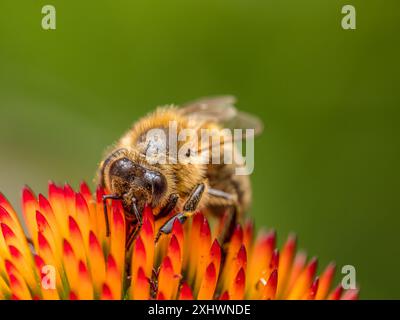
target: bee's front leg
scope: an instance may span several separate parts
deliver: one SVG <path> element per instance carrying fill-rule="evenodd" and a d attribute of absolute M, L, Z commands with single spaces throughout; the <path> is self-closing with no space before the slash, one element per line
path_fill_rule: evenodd
<path fill-rule="evenodd" d="M 137 202 L 136 198 L 132 198 L 132 210 L 135 216 L 137 222 L 135 227 L 133 228 L 132 229 L 127 238 L 126 247 L 128 250 L 130 247 L 130 246 L 136 237 L 142 226 L 143 222 L 142 215 L 139 211 L 137 207 Z"/>
<path fill-rule="evenodd" d="M 118 200 L 122 199 L 122 197 L 117 195 L 109 194 L 111 195 L 103 195 L 102 199 L 103 203 L 104 216 L 106 225 L 106 237 L 110 237 L 110 225 L 108 215 L 107 200 L 111 199 L 112 200 Z"/>
<path fill-rule="evenodd" d="M 205 190 L 205 184 L 200 182 L 193 190 L 186 201 L 183 207 L 183 211 L 178 213 L 170 219 L 166 221 L 163 225 L 159 230 L 156 237 L 155 241 L 157 244 L 159 237 L 163 234 L 169 234 L 172 230 L 175 219 L 183 223 L 185 222 L 187 218 L 193 215 L 198 207 L 203 194 Z"/>

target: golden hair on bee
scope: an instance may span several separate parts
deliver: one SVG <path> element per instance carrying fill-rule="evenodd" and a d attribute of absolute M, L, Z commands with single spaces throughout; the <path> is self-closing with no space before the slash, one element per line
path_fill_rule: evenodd
<path fill-rule="evenodd" d="M 202 210 L 207 214 L 219 215 L 229 210 L 232 225 L 248 210 L 251 200 L 251 188 L 248 176 L 235 174 L 238 164 L 234 163 L 220 163 L 220 156 L 217 163 L 213 163 L 215 151 L 235 155 L 239 153 L 234 143 L 235 137 L 226 133 L 225 124 L 229 122 L 237 127 L 252 128 L 253 136 L 261 132 L 263 124 L 256 117 L 237 111 L 233 105 L 235 101 L 232 96 L 201 99 L 181 107 L 171 106 L 160 107 L 137 121 L 106 154 L 99 167 L 99 183 L 111 192 L 103 198 L 104 204 L 109 199 L 121 199 L 128 219 L 135 226 L 132 238 L 141 225 L 141 214 L 145 205 L 151 206 L 157 219 L 168 217 L 164 225 L 160 228 L 159 233 L 169 233 L 176 218 L 182 222 L 198 210 Z M 213 142 L 204 147 L 202 134 L 207 131 L 220 133 L 222 138 L 217 140 L 216 147 Z M 178 214 L 169 217 L 174 211 Z"/>

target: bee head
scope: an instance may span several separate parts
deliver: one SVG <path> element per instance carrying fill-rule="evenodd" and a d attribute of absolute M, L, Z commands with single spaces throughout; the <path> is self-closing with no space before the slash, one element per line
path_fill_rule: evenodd
<path fill-rule="evenodd" d="M 160 202 L 164 196 L 167 190 L 167 181 L 164 175 L 158 171 L 152 170 L 134 162 L 127 157 L 123 157 L 110 162 L 107 169 L 108 173 L 108 180 L 105 184 L 109 187 L 110 191 L 122 197 L 125 210 L 130 213 L 133 213 L 133 202 L 135 202 L 139 211 L 142 212 L 145 204 L 148 204 L 152 207 L 156 207 Z"/>

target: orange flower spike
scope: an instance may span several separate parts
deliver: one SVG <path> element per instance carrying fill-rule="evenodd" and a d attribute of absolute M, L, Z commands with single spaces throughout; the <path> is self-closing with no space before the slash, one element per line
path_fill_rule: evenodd
<path fill-rule="evenodd" d="M 74 291 L 70 291 L 69 296 L 69 300 L 75 301 L 73 300 L 78 300 L 78 296 L 76 295 Z"/>
<path fill-rule="evenodd" d="M 106 279 L 106 268 L 105 261 L 102 249 L 100 243 L 97 238 L 93 231 L 90 231 L 89 238 L 89 245 L 88 256 L 89 258 L 91 275 L 96 293 L 98 293 L 102 290 L 102 286 Z"/>
<path fill-rule="evenodd" d="M 206 269 L 203 278 L 202 276 L 202 280 L 197 298 L 199 300 L 210 300 L 213 298 L 216 287 L 217 281 L 217 276 L 215 267 L 213 263 L 210 263 Z"/>
<path fill-rule="evenodd" d="M 5 261 L 4 259 L 4 264 L 5 270 L 7 274 L 19 274 L 19 271 L 11 260 L 6 259 Z"/>
<path fill-rule="evenodd" d="M 16 247 L 23 256 L 24 260 L 32 265 L 33 263 L 31 252 L 26 241 L 25 235 L 22 236 L 22 238 L 18 237 L 16 233 L 11 229 L 9 225 L 2 223 L 0 224 L 1 228 L 2 236 L 0 235 L 1 240 L 0 241 L 0 253 L 3 252 L 5 258 L 9 257 L 9 251 L 7 247 L 12 246 Z"/>
<path fill-rule="evenodd" d="M 229 294 L 226 290 L 219 298 L 219 300 L 230 300 Z"/>
<path fill-rule="evenodd" d="M 181 272 L 182 262 L 182 258 L 181 251 L 178 240 L 174 234 L 172 234 L 168 247 L 167 251 L 167 255 L 170 257 L 173 268 L 175 274 L 180 274 Z"/>
<path fill-rule="evenodd" d="M 181 277 L 182 270 L 182 251 L 179 245 L 179 243 L 175 235 L 172 235 L 170 239 L 167 251 L 167 255 L 170 259 L 173 267 L 174 275 L 174 279 L 173 283 L 170 284 L 172 285 L 174 289 L 172 295 L 175 298 L 177 295 L 178 290 L 179 286 L 179 282 Z"/>
<path fill-rule="evenodd" d="M 242 244 L 238 252 L 236 259 L 235 260 L 237 268 L 238 266 L 238 270 L 241 268 L 243 268 L 245 272 L 246 271 L 247 261 L 247 254 L 246 249 L 244 245 L 245 244 Z"/>
<path fill-rule="evenodd" d="M 88 269 L 83 261 L 79 261 L 78 268 L 79 286 L 75 289 L 80 300 L 92 300 L 93 298 L 93 286 Z"/>
<path fill-rule="evenodd" d="M 11 217 L 8 212 L 4 209 L 0 207 L 0 225 L 1 229 L 0 240 L 0 249 L 1 257 L 6 258 L 9 256 L 8 245 L 13 245 L 16 240 L 15 234 L 14 233 L 7 222 L 10 222 Z M 14 243 L 9 243 L 12 242 Z"/>
<path fill-rule="evenodd" d="M 48 242 L 52 252 L 55 253 L 60 251 L 56 251 L 56 245 L 52 228 L 49 224 L 46 218 L 40 211 L 36 211 L 36 219 L 37 229 L 39 233 L 40 233 L 45 237 Z"/>
<path fill-rule="evenodd" d="M 42 257 L 46 264 L 50 265 L 55 266 L 57 265 L 56 260 L 54 256 L 54 253 L 48 241 L 44 235 L 40 232 L 38 234 L 38 254 Z"/>
<path fill-rule="evenodd" d="M 36 213 L 36 220 L 38 229 L 40 230 L 39 222 L 49 226 L 50 233 L 52 234 L 51 238 L 46 232 L 47 239 L 54 245 L 55 251 L 56 256 L 61 257 L 62 247 L 62 239 L 67 235 L 62 233 L 62 229 L 59 224 L 50 203 L 43 195 L 39 194 L 38 199 L 39 205 L 39 209 Z M 38 212 L 45 218 L 38 217 Z M 64 221 L 67 221 L 66 217 L 64 217 Z"/>
<path fill-rule="evenodd" d="M 329 294 L 327 299 L 330 300 L 340 300 L 341 294 L 342 296 L 343 288 L 340 283 L 333 291 Z"/>
<path fill-rule="evenodd" d="M 33 298 L 32 297 L 27 286 L 25 282 L 20 275 L 11 273 L 9 276 L 10 288 L 13 293 L 14 298 L 16 298 L 19 300 L 30 300 Z"/>
<path fill-rule="evenodd" d="M 245 222 L 243 234 L 243 243 L 245 247 L 247 252 L 250 252 L 250 250 L 252 243 L 254 231 L 254 225 L 253 221 L 249 219 Z"/>
<path fill-rule="evenodd" d="M 166 300 L 165 295 L 163 294 L 164 293 L 159 291 L 157 295 L 157 300 Z"/>
<path fill-rule="evenodd" d="M 9 246 L 9 250 L 11 258 L 11 260 L 16 267 L 19 273 L 25 280 L 30 288 L 34 288 L 37 286 L 37 282 L 35 277 L 34 270 L 30 264 L 29 265 L 29 260 L 24 259 L 23 255 L 21 253 L 17 248 L 13 246 Z"/>
<path fill-rule="evenodd" d="M 8 246 L 4 238 L 4 229 L 3 225 L 6 226 L 6 224 L 0 223 L 0 232 L 1 230 L 0 237 L 0 255 L 3 259 L 8 258 L 9 258 L 9 253 Z M 2 264 L 0 259 L 0 272 L 2 272 Z"/>
<path fill-rule="evenodd" d="M 226 260 L 222 275 L 222 288 L 227 289 L 228 289 L 232 282 L 234 277 L 236 277 L 236 274 L 232 274 L 231 269 L 231 265 L 237 254 L 242 244 L 243 238 L 243 232 L 242 227 L 238 224 L 235 228 L 230 241 L 228 245 Z"/>
<path fill-rule="evenodd" d="M 76 256 L 77 260 L 84 260 L 86 255 L 85 252 L 85 247 L 81 231 L 75 219 L 71 216 L 69 216 L 68 221 L 69 237 L 70 243 Z"/>
<path fill-rule="evenodd" d="M 244 245 L 242 244 L 236 256 L 232 261 L 228 267 L 227 265 L 228 271 L 226 274 L 226 281 L 228 285 L 225 289 L 229 289 L 229 286 L 238 274 L 239 270 L 243 269 L 245 273 L 246 271 L 247 259 L 247 255 L 246 250 Z"/>
<path fill-rule="evenodd" d="M 295 235 L 291 234 L 288 238 L 281 252 L 279 266 L 278 271 L 279 275 L 277 296 L 281 297 L 290 279 L 289 280 L 290 269 L 292 265 L 294 255 L 295 255 L 297 239 Z"/>
<path fill-rule="evenodd" d="M 114 300 L 112 294 L 112 293 L 108 285 L 107 284 L 103 284 L 102 288 L 101 295 L 100 299 L 103 300 Z"/>
<path fill-rule="evenodd" d="M 73 290 L 79 286 L 78 269 L 78 260 L 74 252 L 73 248 L 67 240 L 63 240 L 63 264 L 65 269 L 66 276 L 68 280 L 70 288 Z"/>
<path fill-rule="evenodd" d="M 191 289 L 187 283 L 185 282 L 183 282 L 180 289 L 179 298 L 177 299 L 182 300 L 192 300 L 194 299 L 193 296 Z"/>
<path fill-rule="evenodd" d="M 316 295 L 318 290 L 319 284 L 319 279 L 317 276 L 313 282 L 307 293 L 304 295 L 303 299 L 306 300 L 315 300 Z"/>
<path fill-rule="evenodd" d="M 313 258 L 306 267 L 297 278 L 289 294 L 288 299 L 301 299 L 306 291 L 309 289 L 312 283 L 312 280 L 315 274 L 317 266 L 317 259 Z"/>
<path fill-rule="evenodd" d="M 118 300 L 121 299 L 122 293 L 122 280 L 121 282 L 122 277 L 115 260 L 112 255 L 109 255 L 107 261 L 106 283 L 110 289 L 112 293 L 113 298 Z"/>
<path fill-rule="evenodd" d="M 71 186 L 69 184 L 65 184 L 63 189 L 65 202 L 66 209 L 66 213 L 71 216 L 76 217 L 75 195 L 75 193 Z"/>
<path fill-rule="evenodd" d="M 5 280 L 4 281 L 3 277 L 0 277 L 0 300 L 3 300 L 8 298 L 11 294 L 10 288 L 9 287 Z"/>
<path fill-rule="evenodd" d="M 96 202 L 95 209 L 96 207 L 95 218 L 96 222 L 95 226 L 95 230 L 94 230 L 99 240 L 100 239 L 106 239 L 106 225 L 104 213 L 104 208 L 102 199 L 103 195 L 105 195 L 104 189 L 100 187 L 99 186 L 96 190 Z M 108 212 L 108 216 L 110 216 L 109 214 Z M 105 241 L 107 240 L 102 240 Z"/>
<path fill-rule="evenodd" d="M 235 277 L 234 280 L 231 284 L 228 292 L 229 294 L 230 299 L 235 300 L 241 300 L 244 298 L 245 286 L 245 281 L 246 283 L 245 276 L 245 272 L 243 268 L 241 268 Z"/>
<path fill-rule="evenodd" d="M 93 199 L 91 191 L 89 187 L 85 182 L 81 182 L 79 190 L 80 190 L 80 193 L 84 198 L 88 206 L 90 213 L 91 214 L 95 212 L 95 205 L 94 207 L 95 202 Z"/>
<path fill-rule="evenodd" d="M 146 268 L 147 260 L 147 256 L 145 247 L 142 239 L 142 235 L 139 235 L 137 239 L 135 241 L 133 245 L 133 248 L 131 260 L 131 275 L 132 279 L 136 279 L 138 275 L 137 274 L 139 269 L 142 268 L 142 269 Z"/>
<path fill-rule="evenodd" d="M 18 216 L 14 209 L 5 196 L 0 192 L 0 207 L 3 207 L 11 216 L 14 221 L 19 224 L 19 221 Z"/>
<path fill-rule="evenodd" d="M 230 241 L 228 251 L 228 255 L 230 255 L 230 258 L 233 259 L 236 255 L 240 248 L 243 242 L 243 230 L 240 224 L 236 225 L 236 226 Z"/>
<path fill-rule="evenodd" d="M 261 275 L 256 285 L 252 288 L 253 290 L 248 291 L 247 294 L 250 298 L 253 295 L 260 296 L 260 294 L 263 295 L 262 291 L 264 290 L 260 289 L 260 285 L 265 286 L 267 282 L 268 281 L 266 280 L 271 278 L 273 272 L 278 270 L 279 262 L 279 253 L 278 249 L 275 249 L 272 254 L 271 259 L 266 269 L 262 271 Z M 268 297 L 263 299 L 271 299 L 275 298 L 277 289 L 277 282 L 273 290 L 273 298 L 269 297 L 271 296 L 270 294 L 266 294 Z M 278 278 L 275 279 L 278 280 Z M 277 276 L 278 272 L 276 275 Z"/>
<path fill-rule="evenodd" d="M 90 189 L 88 185 L 84 182 L 83 181 L 80 185 L 80 193 L 83 197 L 85 200 L 89 213 L 90 224 L 90 229 L 94 231 L 97 236 L 97 220 L 96 203 L 92 196 L 91 190 Z"/>
<path fill-rule="evenodd" d="M 207 267 L 207 263 L 209 259 L 209 255 L 211 244 L 211 233 L 208 221 L 203 215 L 203 220 L 200 227 L 199 242 L 198 249 L 197 247 L 198 253 L 198 257 L 196 274 L 195 291 L 197 292 L 199 288 L 201 283 L 201 279 L 203 276 Z"/>
<path fill-rule="evenodd" d="M 23 188 L 22 202 L 23 214 L 29 234 L 35 244 L 36 245 L 37 245 L 37 241 L 36 222 L 35 217 L 38 206 L 35 195 L 33 193 L 28 187 Z"/>
<path fill-rule="evenodd" d="M 191 225 L 188 224 L 187 227 L 189 231 L 190 236 L 185 238 L 185 244 L 184 248 L 186 248 L 184 254 L 184 264 L 188 269 L 188 280 L 193 282 L 195 276 L 198 259 L 199 255 L 198 251 L 200 232 L 200 228 L 203 221 L 204 217 L 201 213 L 196 213 L 193 217 Z"/>
<path fill-rule="evenodd" d="M 336 267 L 335 263 L 330 263 L 326 268 L 320 278 L 319 283 L 318 291 L 317 291 L 315 299 L 318 300 L 325 299 L 328 294 L 334 275 Z"/>
<path fill-rule="evenodd" d="M 28 287 L 25 281 L 19 271 L 13 263 L 9 260 L 5 260 L 4 263 L 7 275 L 8 275 L 9 285 L 12 293 L 18 297 L 18 299 L 23 300 L 29 300 L 31 299 L 31 295 L 29 291 Z"/>
<path fill-rule="evenodd" d="M 57 300 L 61 297 L 59 297 L 57 289 L 53 289 L 49 286 L 52 284 L 48 282 L 53 280 L 51 279 L 44 278 L 49 275 L 48 274 L 49 271 L 45 268 L 46 265 L 44 261 L 40 256 L 36 255 L 35 255 L 34 259 L 38 274 L 40 279 L 40 283 L 42 295 L 42 299 L 45 300 Z"/>
<path fill-rule="evenodd" d="M 174 222 L 171 234 L 175 235 L 175 236 L 179 244 L 181 251 L 183 257 L 184 239 L 184 232 L 182 224 L 180 223 L 178 219 L 177 218 Z"/>
<path fill-rule="evenodd" d="M 219 244 L 217 239 L 215 239 L 210 249 L 209 260 L 209 264 L 213 263 L 215 268 L 215 272 L 218 278 L 220 270 L 222 250 Z"/>
<path fill-rule="evenodd" d="M 0 206 L 0 223 L 3 223 L 7 225 L 15 233 L 17 238 L 22 240 L 26 237 L 25 236 L 24 232 L 18 220 L 15 220 L 13 216 L 14 214 L 12 210 L 10 211 L 4 207 Z M 27 247 L 27 245 L 26 241 L 21 241 L 23 245 Z"/>
<path fill-rule="evenodd" d="M 112 222 L 110 227 L 111 233 L 110 253 L 111 253 L 117 265 L 119 272 L 122 276 L 124 272 L 125 254 L 125 244 L 126 236 L 124 212 L 120 201 L 114 201 L 112 207 Z"/>
<path fill-rule="evenodd" d="M 75 197 L 76 217 L 76 221 L 78 224 L 82 233 L 83 240 L 84 239 L 88 239 L 89 238 L 90 226 L 90 215 L 88 206 L 85 199 L 82 194 L 76 192 Z"/>
<path fill-rule="evenodd" d="M 257 238 L 254 245 L 250 255 L 250 260 L 248 264 L 248 271 L 247 290 L 250 296 L 255 294 L 256 286 L 262 276 L 269 278 L 269 274 L 267 275 L 263 274 L 268 270 L 269 265 L 276 243 L 276 234 L 273 230 L 266 233 L 262 232 Z"/>
<path fill-rule="evenodd" d="M 63 189 L 55 185 L 54 183 L 50 182 L 48 186 L 49 200 L 52 209 L 55 217 L 57 221 L 57 224 L 60 230 L 63 237 L 66 237 L 68 234 L 68 222 L 67 215 L 65 211 L 65 202 L 64 193 Z"/>
<path fill-rule="evenodd" d="M 154 242 L 154 226 L 153 228 L 154 223 L 152 222 L 153 218 L 152 212 L 151 212 L 150 208 L 144 210 L 143 223 L 140 232 L 140 236 L 144 246 L 146 254 L 146 259 L 145 257 L 146 262 L 143 266 L 146 275 L 149 279 L 151 277 L 154 260 L 154 253 L 155 249 Z"/>
<path fill-rule="evenodd" d="M 147 218 L 150 223 L 153 230 L 155 229 L 154 218 L 153 212 L 150 206 L 146 204 L 143 210 L 143 220 Z"/>
<path fill-rule="evenodd" d="M 9 258 L 7 245 L 9 245 L 15 245 L 21 252 L 24 257 L 27 261 L 31 261 L 31 251 L 26 240 L 25 234 L 18 219 L 18 217 L 16 213 L 10 204 L 4 196 L 0 192 L 0 223 L 7 225 L 12 232 L 8 234 L 12 236 L 6 240 L 11 240 L 7 244 L 4 236 L 0 233 L 0 256 L 4 258 Z M 1 272 L 1 266 L 0 269 Z"/>
<path fill-rule="evenodd" d="M 166 299 L 173 299 L 174 297 L 172 296 L 174 292 L 174 286 L 170 284 L 174 283 L 175 277 L 171 260 L 167 255 L 163 260 L 161 264 L 161 265 L 158 278 L 158 292 L 157 299 L 159 299 L 160 295 L 161 292 L 165 298 Z"/>
<path fill-rule="evenodd" d="M 38 199 L 39 206 L 39 210 L 44 216 L 52 228 L 53 233 L 57 233 L 60 232 L 56 218 L 53 210 L 48 200 L 41 194 L 39 194 Z"/>
<path fill-rule="evenodd" d="M 270 271 L 277 270 L 279 266 L 279 250 L 277 249 L 276 248 L 273 252 L 269 266 Z"/>
<path fill-rule="evenodd" d="M 18 224 L 19 226 L 19 222 L 15 222 L 12 217 L 8 210 L 7 211 L 4 207 L 0 206 L 0 223 L 2 223 L 6 224 L 12 228 L 15 228 Z"/>
<path fill-rule="evenodd" d="M 302 272 L 305 266 L 307 259 L 307 255 L 303 252 L 298 252 L 295 257 L 293 263 L 291 267 L 290 275 L 288 279 L 288 284 L 285 289 L 285 295 L 284 293 L 285 298 L 286 298 L 288 294 L 289 294 L 293 287 L 293 286 Z"/>
<path fill-rule="evenodd" d="M 145 300 L 149 299 L 150 295 L 150 284 L 148 279 L 142 267 L 139 267 L 138 271 L 135 278 L 132 278 L 131 291 L 130 289 L 131 295 L 131 299 L 140 300 Z"/>
<path fill-rule="evenodd" d="M 342 297 L 341 296 L 341 300 L 357 300 L 358 298 L 358 289 L 350 289 L 346 291 L 345 291 Z"/>
<path fill-rule="evenodd" d="M 261 291 L 261 299 L 266 300 L 270 300 L 275 299 L 276 295 L 278 280 L 278 272 L 275 268 L 275 270 L 273 270 L 269 277 L 269 278 L 264 286 Z M 262 279 L 262 280 L 266 281 L 263 279 Z"/>

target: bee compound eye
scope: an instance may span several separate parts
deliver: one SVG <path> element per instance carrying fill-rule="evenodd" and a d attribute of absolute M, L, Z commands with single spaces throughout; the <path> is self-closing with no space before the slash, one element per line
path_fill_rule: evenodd
<path fill-rule="evenodd" d="M 166 179 L 164 175 L 158 172 L 154 171 L 146 171 L 145 175 L 145 179 L 147 183 L 151 186 L 153 202 L 157 203 L 165 193 L 167 189 L 167 183 Z"/>
<path fill-rule="evenodd" d="M 132 161 L 127 158 L 122 158 L 118 160 L 117 160 L 111 165 L 110 170 L 110 175 L 119 177 L 125 180 L 132 178 L 134 172 L 135 166 L 135 165 Z"/>

